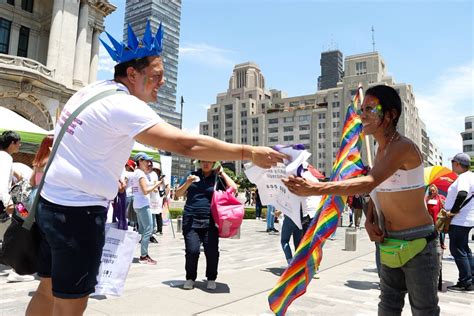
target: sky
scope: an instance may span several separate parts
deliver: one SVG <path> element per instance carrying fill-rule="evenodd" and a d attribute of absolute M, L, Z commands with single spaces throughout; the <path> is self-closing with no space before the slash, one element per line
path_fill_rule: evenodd
<path fill-rule="evenodd" d="M 445 165 L 450 166 L 449 159 L 462 150 L 462 140 L 460 134 L 464 129 L 464 116 L 474 115 L 474 78 L 473 2 L 469 0 L 432 1 L 416 0 L 382 1 L 290 0 L 183 0 L 182 5 L 177 100 L 184 96 L 183 129 L 194 133 L 198 132 L 199 122 L 206 120 L 206 109 L 216 101 L 216 94 L 227 91 L 229 79 L 236 64 L 251 61 L 259 65 L 266 82 L 266 89 L 277 89 L 285 91 L 289 97 L 316 93 L 317 79 L 320 74 L 320 52 L 337 48 L 346 56 L 373 51 L 371 27 L 374 27 L 375 49 L 384 59 L 388 72 L 397 83 L 412 84 L 420 117 L 426 124 L 429 136 L 442 152 Z M 109 0 L 118 9 L 105 19 L 106 31 L 122 40 L 125 0 Z M 113 62 L 101 46 L 98 79 L 111 79 L 113 72 Z"/>

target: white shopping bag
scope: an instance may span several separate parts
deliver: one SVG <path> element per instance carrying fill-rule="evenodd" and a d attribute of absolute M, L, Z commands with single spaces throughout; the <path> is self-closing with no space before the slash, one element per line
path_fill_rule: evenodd
<path fill-rule="evenodd" d="M 133 259 L 134 251 L 140 239 L 140 235 L 132 230 L 121 230 L 117 229 L 116 223 L 106 224 L 105 241 L 99 271 L 97 278 L 98 283 L 95 288 L 95 295 L 113 295 L 120 296 L 123 292 L 125 281 L 127 276 Z"/>

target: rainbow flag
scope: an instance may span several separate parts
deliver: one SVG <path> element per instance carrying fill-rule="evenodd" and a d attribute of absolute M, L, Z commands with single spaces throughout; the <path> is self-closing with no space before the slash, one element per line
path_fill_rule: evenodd
<path fill-rule="evenodd" d="M 326 240 L 335 230 L 347 199 L 347 196 L 323 196 L 315 216 L 300 243 L 290 264 L 281 276 L 278 282 L 269 294 L 268 299 L 271 310 L 277 315 L 284 315 L 290 304 L 297 298 L 305 293 L 306 289 L 322 259 L 322 248 Z M 354 108 L 359 100 L 359 93 L 357 93 L 353 101 L 348 107 L 342 134 L 340 149 L 335 160 L 330 179 L 332 181 L 338 181 L 355 177 L 362 174 L 364 170 L 360 152 L 362 141 L 362 125 L 359 117 L 356 113 Z"/>

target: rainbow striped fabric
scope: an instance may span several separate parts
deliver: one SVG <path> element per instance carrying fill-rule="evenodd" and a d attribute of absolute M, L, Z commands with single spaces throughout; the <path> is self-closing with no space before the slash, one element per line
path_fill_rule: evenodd
<path fill-rule="evenodd" d="M 278 282 L 269 295 L 268 299 L 271 310 L 277 315 L 285 315 L 287 309 L 294 300 L 305 293 L 306 289 L 321 261 L 322 257 L 322 247 L 329 236 L 335 231 L 338 221 L 347 199 L 347 196 L 323 196 L 315 216 L 300 243 L 290 264 L 281 276 Z M 340 149 L 335 160 L 330 179 L 332 181 L 338 181 L 355 177 L 363 173 L 364 167 L 361 158 L 360 150 L 362 143 L 362 125 L 359 117 L 355 112 L 354 104 L 358 102 L 359 93 L 357 93 L 353 102 L 348 107 L 342 134 Z"/>

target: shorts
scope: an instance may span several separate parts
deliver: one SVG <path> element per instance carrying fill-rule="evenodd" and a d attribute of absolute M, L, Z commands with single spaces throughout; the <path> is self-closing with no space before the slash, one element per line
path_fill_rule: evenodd
<path fill-rule="evenodd" d="M 44 199 L 40 198 L 36 215 L 36 221 L 42 237 L 40 248 L 38 276 L 43 277 L 51 277 L 53 296 L 65 299 L 81 298 L 87 296 L 95 291 L 96 280 L 101 261 L 102 251 L 105 241 L 105 226 L 107 211 L 105 207 L 97 206 L 74 207 L 57 205 Z"/>

